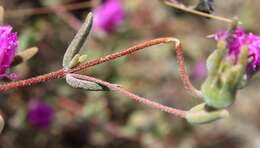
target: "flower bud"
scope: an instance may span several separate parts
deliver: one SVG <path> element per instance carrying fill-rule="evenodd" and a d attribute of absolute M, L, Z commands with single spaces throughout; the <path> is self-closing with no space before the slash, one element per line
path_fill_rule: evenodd
<path fill-rule="evenodd" d="M 260 66 L 260 36 L 255 35 L 251 33 L 246 33 L 243 29 L 239 28 L 235 28 L 234 32 L 231 37 L 231 39 L 226 46 L 227 49 L 228 47 L 228 58 L 229 58 L 236 62 L 238 61 L 241 50 L 243 45 L 247 44 L 248 46 L 248 56 L 246 72 L 246 78 L 248 79 L 251 77 L 259 70 Z M 218 32 L 213 36 L 216 41 L 224 40 L 228 38 L 229 34 L 230 33 L 223 31 L 219 31 L 221 32 Z"/>
<path fill-rule="evenodd" d="M 202 84 L 201 89 L 202 95 L 204 99 L 208 106 L 218 109 L 221 109 L 230 106 L 234 101 L 236 94 L 237 91 L 241 85 L 243 76 L 246 72 L 247 63 L 248 59 L 248 50 L 247 46 L 245 46 L 241 47 L 241 51 L 239 57 L 236 62 L 226 56 L 226 50 L 228 50 L 223 42 L 224 41 L 219 41 L 217 49 L 210 55 L 207 61 L 208 75 L 208 76 L 204 83 Z"/>

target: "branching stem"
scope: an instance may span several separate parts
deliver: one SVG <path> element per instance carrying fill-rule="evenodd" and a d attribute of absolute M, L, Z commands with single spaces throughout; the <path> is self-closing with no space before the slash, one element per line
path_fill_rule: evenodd
<path fill-rule="evenodd" d="M 121 87 L 118 87 L 118 85 L 112 84 L 108 82 L 92 77 L 84 75 L 76 74 L 70 74 L 74 77 L 83 80 L 94 82 L 105 86 L 109 88 L 110 90 L 115 91 L 119 93 L 124 96 L 128 97 L 133 100 L 144 104 L 153 108 L 158 109 L 165 112 L 172 114 L 178 117 L 185 118 L 186 114 L 186 111 L 181 110 L 166 106 L 156 102 L 152 101 L 149 99 L 138 96 L 126 90 Z"/>
<path fill-rule="evenodd" d="M 163 38 L 159 38 L 144 42 L 132 47 L 128 48 L 128 49 L 99 58 L 92 60 L 84 64 L 82 64 L 72 69 L 66 70 L 62 69 L 46 74 L 34 77 L 29 79 L 12 82 L 0 85 L 0 92 L 3 92 L 12 89 L 21 87 L 28 86 L 42 82 L 48 81 L 50 80 L 62 78 L 68 73 L 75 73 L 87 68 L 100 64 L 116 59 L 123 56 L 127 55 L 154 45 L 162 44 L 163 43 L 174 42 L 177 49 L 177 52 L 178 62 L 180 66 L 180 73 L 186 89 L 187 89 L 193 94 L 197 96 L 200 96 L 198 90 L 192 86 L 185 68 L 182 55 L 181 45 L 179 40 L 175 38 L 170 37 L 167 37 Z"/>

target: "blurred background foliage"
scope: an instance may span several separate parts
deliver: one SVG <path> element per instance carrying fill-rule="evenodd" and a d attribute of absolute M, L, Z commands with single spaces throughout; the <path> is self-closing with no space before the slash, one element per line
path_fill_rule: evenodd
<path fill-rule="evenodd" d="M 258 91 L 260 79 L 259 74 L 253 78 L 248 87 L 240 91 L 234 105 L 230 107 L 231 117 L 209 124 L 197 126 L 192 126 L 184 120 L 139 104 L 112 92 L 89 92 L 79 89 L 70 88 L 63 80 L 57 80 L 28 87 L 17 89 L 0 94 L 0 107 L 6 122 L 6 126 L 0 137 L 0 147 L 7 148 L 27 148 L 32 147 L 43 148 L 47 147 L 52 148 L 66 147 L 70 148 L 91 147 L 145 147 L 158 148 L 163 147 L 194 148 L 213 148 L 221 147 L 225 148 L 260 147 L 260 95 Z M 180 39 L 184 47 L 185 60 L 193 82 L 198 89 L 206 76 L 204 68 L 205 60 L 214 49 L 216 45 L 214 41 L 206 36 L 220 30 L 225 30 L 228 24 L 215 20 L 200 17 L 176 10 L 164 4 L 158 0 L 121 0 L 125 13 L 125 19 L 122 25 L 115 32 L 103 33 L 93 30 L 84 48 L 84 52 L 92 59 L 127 48 L 140 42 L 158 37 L 173 36 Z M 20 42 L 19 51 L 35 45 L 39 47 L 39 53 L 30 61 L 12 69 L 22 79 L 50 72 L 61 68 L 62 58 L 66 48 L 77 31 L 77 24 L 81 22 L 89 11 L 98 6 L 99 1 L 91 0 L 88 8 L 66 12 L 74 22 L 70 24 L 68 19 L 64 19 L 54 11 L 48 14 L 36 15 L 23 15 L 19 13 L 11 13 L 11 11 L 29 8 L 44 7 L 51 5 L 84 2 L 88 0 L 1 0 L 0 4 L 6 9 L 5 24 L 12 24 L 14 30 L 18 32 Z M 119 84 L 138 95 L 145 96 L 163 104 L 182 109 L 189 109 L 201 101 L 191 97 L 185 90 L 180 79 L 174 50 L 172 45 L 167 44 L 152 47 L 132 55 L 87 69 L 83 73 L 114 83 Z M 245 29 L 256 34 L 260 34 L 258 9 L 260 9 L 260 0 L 216 0 L 214 4 L 215 14 L 227 17 L 239 16 Z M 29 124 L 27 115 L 29 102 L 35 98 L 46 102 L 52 107 L 54 112 L 53 119 L 50 126 L 44 129 L 35 127 Z M 185 4 L 193 5 L 198 2 L 195 0 L 184 0 Z"/>

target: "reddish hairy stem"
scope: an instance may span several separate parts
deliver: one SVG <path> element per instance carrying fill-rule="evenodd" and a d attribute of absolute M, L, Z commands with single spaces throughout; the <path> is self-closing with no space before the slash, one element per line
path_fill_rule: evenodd
<path fill-rule="evenodd" d="M 91 61 L 85 64 L 80 65 L 73 69 L 68 72 L 73 73 L 74 73 L 89 67 L 96 65 L 112 60 L 123 56 L 128 55 L 135 52 L 151 46 L 160 44 L 165 43 L 172 42 L 172 39 L 174 38 L 169 37 L 165 37 L 163 38 L 159 38 L 148 41 L 145 42 L 129 48 L 125 50 L 112 54 L 108 55 L 104 57 L 102 57 L 96 60 Z"/>
<path fill-rule="evenodd" d="M 128 55 L 139 50 L 155 45 L 169 42 L 171 38 L 170 37 L 167 37 L 163 38 L 159 38 L 144 42 L 132 47 L 122 51 L 99 58 L 92 60 L 84 64 L 82 64 L 72 69 L 68 70 L 68 73 L 74 73 L 87 68 L 115 59 L 123 56 Z M 0 92 L 3 92 L 12 89 L 27 86 L 55 79 L 63 78 L 65 75 L 66 74 L 64 69 L 60 69 L 60 70 L 46 74 L 34 77 L 29 79 L 12 82 L 0 85 Z"/>
<path fill-rule="evenodd" d="M 83 80 L 94 82 L 105 86 L 109 88 L 110 90 L 115 91 L 119 93 L 124 96 L 128 97 L 133 100 L 144 104 L 153 108 L 158 109 L 165 112 L 172 114 L 178 117 L 185 118 L 186 114 L 186 111 L 181 110 L 166 106 L 150 100 L 151 99 L 144 98 L 136 95 L 120 87 L 117 86 L 119 85 L 112 84 L 108 82 L 98 79 L 88 76 L 77 74 L 70 74 L 74 77 Z"/>
<path fill-rule="evenodd" d="M 179 66 L 179 70 L 180 76 L 183 82 L 185 89 L 187 89 L 191 94 L 200 98 L 202 98 L 202 96 L 201 92 L 194 87 L 190 81 L 188 74 L 186 70 L 183 58 L 183 54 L 181 44 L 178 46 L 176 46 L 177 60 Z"/>
<path fill-rule="evenodd" d="M 164 38 L 159 38 L 148 41 L 142 43 L 122 51 L 99 58 L 92 60 L 84 64 L 82 64 L 72 69 L 66 71 L 63 69 L 53 72 L 39 76 L 34 77 L 29 79 L 12 82 L 5 84 L 0 85 L 0 92 L 3 92 L 12 89 L 31 85 L 55 79 L 63 78 L 66 74 L 67 73 L 75 73 L 87 68 L 100 64 L 104 63 L 111 60 L 124 56 L 151 46 L 156 45 L 163 43 L 174 42 L 176 43 L 177 52 L 178 62 L 180 66 L 180 73 L 186 89 L 187 89 L 193 94 L 200 97 L 198 89 L 197 91 L 192 85 L 186 72 L 182 56 L 182 52 L 179 40 L 171 37 L 166 37 Z"/>

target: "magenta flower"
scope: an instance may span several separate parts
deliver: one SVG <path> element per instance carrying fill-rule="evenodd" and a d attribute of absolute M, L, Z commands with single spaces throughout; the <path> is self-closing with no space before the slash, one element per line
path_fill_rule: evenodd
<path fill-rule="evenodd" d="M 12 62 L 14 58 L 16 51 L 17 46 L 18 44 L 17 37 L 17 33 L 12 32 L 12 27 L 8 25 L 6 26 L 0 26 L 0 79 L 1 77 L 1 76 L 5 75 L 6 70 L 10 67 L 10 65 Z"/>
<path fill-rule="evenodd" d="M 116 31 L 116 30 L 123 21 L 124 19 L 124 13 L 122 3 L 121 5 L 120 0 L 105 0 L 103 3 L 94 10 L 94 27 L 98 30 L 100 30 L 106 32 L 111 32 Z"/>
<path fill-rule="evenodd" d="M 233 34 L 233 40 L 228 43 L 227 48 L 229 49 L 228 52 L 228 57 L 235 61 L 237 61 L 239 57 L 241 47 L 246 44 L 248 45 L 249 55 L 248 59 L 249 59 L 247 67 L 247 75 L 250 77 L 258 71 L 260 67 L 260 36 L 255 35 L 251 33 L 247 33 L 242 30 L 241 28 L 237 28 Z M 227 38 L 228 34 L 227 32 L 219 32 L 214 35 L 214 39 L 218 41 Z"/>
<path fill-rule="evenodd" d="M 31 100 L 28 106 L 28 110 L 27 117 L 29 124 L 37 128 L 43 129 L 44 128 L 48 128 L 50 126 L 53 119 L 53 109 L 46 103 L 40 100 Z"/>

